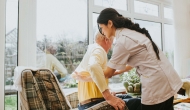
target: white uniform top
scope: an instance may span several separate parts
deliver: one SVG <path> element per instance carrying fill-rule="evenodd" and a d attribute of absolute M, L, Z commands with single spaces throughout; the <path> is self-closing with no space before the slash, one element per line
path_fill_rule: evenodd
<path fill-rule="evenodd" d="M 113 49 L 112 57 L 111 58 L 108 64 L 109 67 L 114 69 L 121 70 L 125 69 L 126 65 L 129 65 L 136 68 L 137 72 L 140 76 L 142 87 L 141 86 L 142 93 L 141 98 L 142 96 L 142 104 L 148 105 L 152 105 L 160 103 L 165 101 L 174 95 L 182 86 L 182 82 L 178 75 L 166 57 L 160 49 L 159 52 L 160 60 L 158 60 L 155 53 L 152 45 L 151 42 L 145 35 L 135 31 L 126 28 L 116 29 L 116 43 Z"/>

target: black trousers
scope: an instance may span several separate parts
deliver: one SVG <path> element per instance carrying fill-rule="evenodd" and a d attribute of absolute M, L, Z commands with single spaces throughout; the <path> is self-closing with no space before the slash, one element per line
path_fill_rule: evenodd
<path fill-rule="evenodd" d="M 141 110 L 141 99 L 139 98 L 132 98 L 130 95 L 124 94 L 120 95 L 117 95 L 117 97 L 122 99 L 126 102 L 125 103 L 129 110 Z M 92 106 L 97 104 L 103 101 L 105 101 L 104 98 L 103 100 L 91 102 L 83 105 L 80 105 L 79 103 L 78 108 L 79 110 L 83 110 L 91 107 Z"/>
<path fill-rule="evenodd" d="M 146 105 L 142 104 L 142 110 L 174 110 L 173 106 L 173 102 L 174 96 L 165 101 L 161 103 L 153 105 Z"/>

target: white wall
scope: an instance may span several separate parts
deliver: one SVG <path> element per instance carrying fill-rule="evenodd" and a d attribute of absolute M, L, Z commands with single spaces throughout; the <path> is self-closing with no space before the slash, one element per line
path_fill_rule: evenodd
<path fill-rule="evenodd" d="M 188 75 L 190 75 L 190 70 L 189 72 L 190 64 L 190 30 L 190 0 L 173 0 L 174 13 L 174 17 L 175 35 L 175 45 L 174 62 L 174 66 L 181 78 L 185 78 Z"/>
<path fill-rule="evenodd" d="M 6 4 L 5 6 L 6 1 L 4 0 L 0 0 L 0 53 L 1 51 L 0 58 L 0 74 L 1 72 L 0 81 L 0 89 L 1 87 L 0 94 L 0 109 L 3 110 L 4 110 L 4 60 L 5 44 L 5 8 Z"/>

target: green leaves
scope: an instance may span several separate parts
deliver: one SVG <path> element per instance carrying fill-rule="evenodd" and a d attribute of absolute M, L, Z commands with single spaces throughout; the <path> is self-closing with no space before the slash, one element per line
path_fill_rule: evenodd
<path fill-rule="evenodd" d="M 129 83 L 136 84 L 134 83 L 139 83 L 140 82 L 140 78 L 139 77 L 136 73 L 136 69 L 134 68 L 127 73 L 129 74 L 124 74 L 120 77 L 122 77 L 122 81 L 127 81 Z"/>

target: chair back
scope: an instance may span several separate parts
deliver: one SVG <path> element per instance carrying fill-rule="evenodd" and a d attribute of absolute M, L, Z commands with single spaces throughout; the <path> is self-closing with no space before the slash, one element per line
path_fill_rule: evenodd
<path fill-rule="evenodd" d="M 46 69 L 39 69 L 34 71 L 30 69 L 25 69 L 21 74 L 22 90 L 23 91 L 19 92 L 21 110 L 70 110 L 71 108 L 70 104 L 69 103 L 61 89 L 59 85 L 59 83 L 55 76 L 50 70 Z"/>

